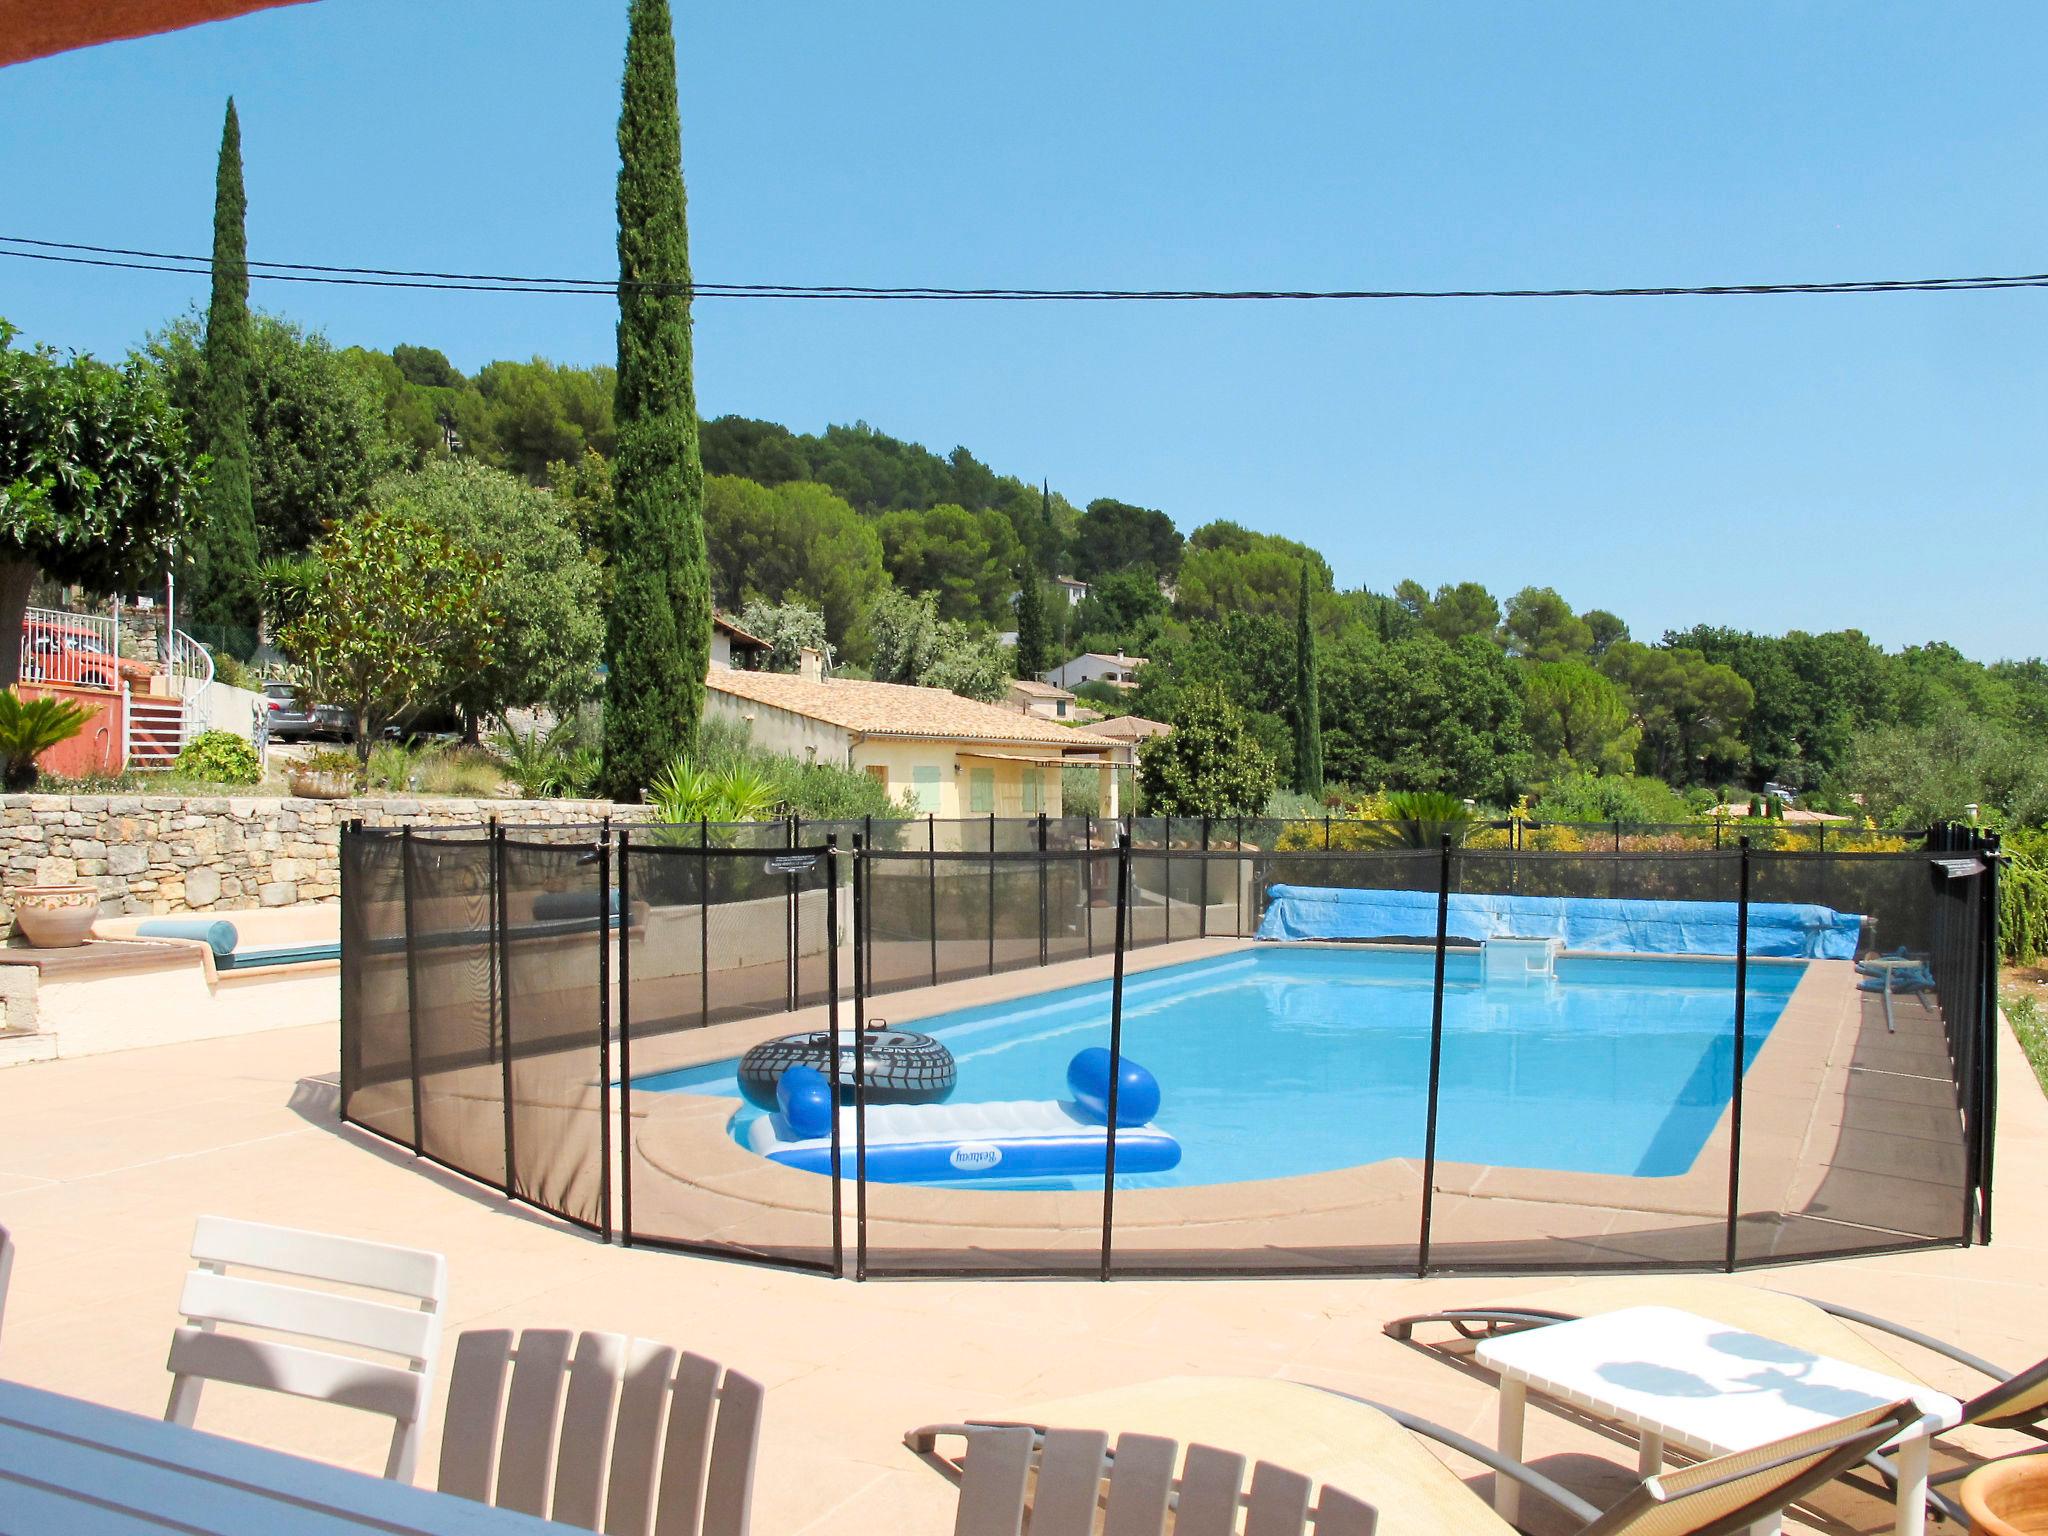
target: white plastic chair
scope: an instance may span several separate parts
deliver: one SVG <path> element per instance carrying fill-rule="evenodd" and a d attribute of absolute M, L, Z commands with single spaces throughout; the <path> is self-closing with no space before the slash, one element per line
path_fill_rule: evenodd
<path fill-rule="evenodd" d="M 438 1487 L 444 1492 L 617 1536 L 748 1536 L 752 1484 L 764 1395 L 760 1383 L 702 1357 L 607 1332 L 475 1330 L 458 1336 L 446 1410 Z"/>
<path fill-rule="evenodd" d="M 4 1326 L 5 1309 L 14 1256 L 14 1244 L 9 1231 L 4 1225 L 0 1225 L 0 1326 Z"/>
<path fill-rule="evenodd" d="M 186 1322 L 175 1330 L 166 1367 L 174 1375 L 165 1419 L 191 1426 L 204 1382 L 217 1381 L 315 1399 L 390 1417 L 395 1424 L 384 1476 L 410 1482 L 426 1416 L 446 1297 L 446 1260 L 438 1254 L 353 1239 L 208 1216 L 197 1220 L 191 1252 L 198 1265 L 187 1277 L 179 1305 Z M 397 1357 L 405 1363 L 395 1364 L 218 1331 L 224 1325 L 277 1332 Z M 405 1297 L 403 1305 L 227 1273 L 231 1266 Z"/>

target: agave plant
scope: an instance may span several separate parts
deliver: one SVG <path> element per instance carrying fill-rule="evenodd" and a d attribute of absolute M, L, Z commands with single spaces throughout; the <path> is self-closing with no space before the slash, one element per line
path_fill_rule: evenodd
<path fill-rule="evenodd" d="M 1359 846 L 1374 848 L 1437 848 L 1447 834 L 1455 846 L 1464 843 L 1479 820 L 1473 810 L 1458 796 L 1442 791 L 1394 791 L 1386 796 L 1386 817 L 1362 825 Z"/>
<path fill-rule="evenodd" d="M 92 713 L 78 705 L 58 698 L 40 697 L 26 700 L 11 689 L 0 693 L 0 766 L 0 786 L 8 792 L 20 792 L 32 788 L 38 776 L 37 759 L 44 752 L 81 733 Z"/>
<path fill-rule="evenodd" d="M 737 763 L 715 771 L 711 777 L 720 819 L 731 821 L 753 821 L 766 818 L 776 810 L 782 798 L 779 784 L 772 775 L 748 764 Z"/>
<path fill-rule="evenodd" d="M 679 757 L 664 770 L 649 788 L 647 797 L 661 823 L 684 823 L 713 819 L 715 804 L 712 772 L 695 765 L 689 757 Z"/>
<path fill-rule="evenodd" d="M 589 766 L 597 749 L 585 741 L 578 722 L 570 716 L 544 731 L 537 726 L 523 733 L 507 723 L 495 736 L 492 747 L 503 760 L 504 775 L 518 785 L 524 797 L 538 798 L 585 794 L 596 773 Z"/>

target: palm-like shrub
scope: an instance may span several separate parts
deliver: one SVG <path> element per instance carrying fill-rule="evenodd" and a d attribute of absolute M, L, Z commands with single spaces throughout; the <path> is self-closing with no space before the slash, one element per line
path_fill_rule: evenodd
<path fill-rule="evenodd" d="M 1462 845 L 1479 821 L 1474 811 L 1457 795 L 1439 791 L 1393 791 L 1385 797 L 1385 818 L 1361 825 L 1362 847 L 1427 849 L 1439 847 L 1447 834 L 1454 845 Z"/>
<path fill-rule="evenodd" d="M 88 710 L 66 700 L 47 697 L 24 699 L 12 689 L 0 693 L 0 786 L 10 793 L 32 789 L 38 777 L 37 760 L 41 754 L 79 734 L 92 716 Z"/>

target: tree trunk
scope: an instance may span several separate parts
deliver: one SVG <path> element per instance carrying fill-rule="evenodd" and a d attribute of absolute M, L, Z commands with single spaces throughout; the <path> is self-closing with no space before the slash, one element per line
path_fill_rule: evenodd
<path fill-rule="evenodd" d="M 0 561 L 0 687 L 12 688 L 20 679 L 22 629 L 29 599 L 37 573 L 36 563 L 24 560 Z"/>

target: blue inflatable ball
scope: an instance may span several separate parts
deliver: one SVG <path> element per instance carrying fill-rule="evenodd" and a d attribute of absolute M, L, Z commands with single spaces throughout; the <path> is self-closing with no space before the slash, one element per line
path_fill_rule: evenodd
<path fill-rule="evenodd" d="M 795 1139 L 824 1138 L 831 1134 L 834 1112 L 834 1094 L 824 1075 L 810 1065 L 796 1064 L 785 1069 L 778 1082 L 776 1092 L 777 1106 L 789 1136 Z"/>
<path fill-rule="evenodd" d="M 1112 1055 L 1107 1049 L 1097 1047 L 1081 1050 L 1070 1060 L 1066 1081 L 1074 1100 L 1087 1119 L 1100 1124 L 1108 1123 Z M 1121 1127 L 1148 1124 L 1158 1112 L 1162 1092 L 1154 1075 L 1127 1056 L 1122 1058 L 1117 1106 L 1117 1122 Z"/>

